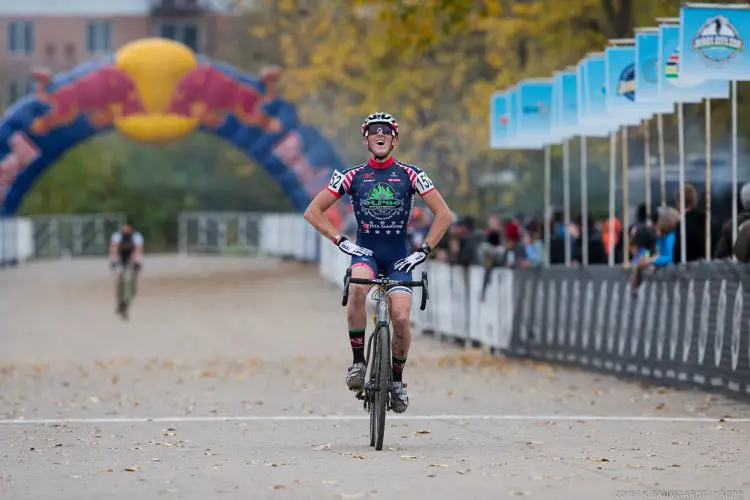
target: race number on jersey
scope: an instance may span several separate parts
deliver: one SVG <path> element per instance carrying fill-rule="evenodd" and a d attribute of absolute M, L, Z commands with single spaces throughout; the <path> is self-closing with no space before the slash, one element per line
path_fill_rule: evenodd
<path fill-rule="evenodd" d="M 434 184 L 424 171 L 422 171 L 417 175 L 415 183 L 416 184 L 415 188 L 419 195 L 422 196 L 430 191 L 434 188 Z"/>
<path fill-rule="evenodd" d="M 334 170 L 331 177 L 328 187 L 332 192 L 337 193 L 344 193 L 342 188 L 344 181 L 344 175 L 338 171 Z"/>

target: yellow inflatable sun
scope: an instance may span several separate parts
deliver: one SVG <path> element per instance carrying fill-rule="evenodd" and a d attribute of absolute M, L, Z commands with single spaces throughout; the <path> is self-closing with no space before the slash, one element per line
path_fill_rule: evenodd
<path fill-rule="evenodd" d="M 158 144 L 182 138 L 196 130 L 199 124 L 198 118 L 170 113 L 167 110 L 174 91 L 180 79 L 198 66 L 195 54 L 186 46 L 178 42 L 157 38 L 149 38 L 135 41 L 121 48 L 116 54 L 114 66 L 131 78 L 134 83 L 145 111 L 116 118 L 113 125 L 119 132 L 135 141 L 152 144 Z"/>

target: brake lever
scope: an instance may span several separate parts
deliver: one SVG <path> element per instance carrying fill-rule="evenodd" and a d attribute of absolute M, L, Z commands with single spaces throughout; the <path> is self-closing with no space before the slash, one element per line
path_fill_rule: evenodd
<path fill-rule="evenodd" d="M 344 289 L 342 303 L 343 308 L 347 305 L 348 301 L 348 296 L 350 280 L 352 271 L 351 272 L 351 268 L 347 268 L 347 270 L 344 279 Z"/>
<path fill-rule="evenodd" d="M 424 270 L 422 273 L 422 297 L 420 306 L 420 310 L 424 311 L 426 308 L 427 301 L 429 297 L 428 284 L 427 274 Z"/>

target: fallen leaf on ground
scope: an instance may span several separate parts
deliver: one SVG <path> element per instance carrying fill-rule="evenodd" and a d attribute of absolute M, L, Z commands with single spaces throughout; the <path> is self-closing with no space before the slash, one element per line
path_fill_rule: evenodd
<path fill-rule="evenodd" d="M 270 489 L 275 490 L 284 490 L 285 488 L 285 486 L 281 485 L 275 485 Z"/>
<path fill-rule="evenodd" d="M 130 472 L 136 472 L 140 470 L 138 467 L 128 467 L 123 470 Z"/>
<path fill-rule="evenodd" d="M 318 447 L 317 450 L 321 451 L 323 450 L 327 450 L 331 449 L 331 444 L 329 443 L 330 444 L 325 444 Z"/>
<path fill-rule="evenodd" d="M 339 497 L 344 500 L 349 500 L 359 498 L 361 498 L 365 496 L 365 492 L 360 492 L 358 493 L 351 494 L 345 493 L 339 493 Z"/>
<path fill-rule="evenodd" d="M 421 459 L 421 457 L 409 455 L 401 455 L 400 457 L 401 459 L 410 460 L 417 460 Z"/>
<path fill-rule="evenodd" d="M 656 410 L 661 410 L 665 407 L 665 403 L 660 403 L 660 404 L 656 406 Z"/>
<path fill-rule="evenodd" d="M 420 435 L 430 434 L 432 433 L 428 430 L 418 430 L 413 434 Z"/>
<path fill-rule="evenodd" d="M 430 467 L 438 467 L 445 468 L 449 466 L 445 464 L 436 463 L 432 463 L 434 464 L 429 464 Z"/>
<path fill-rule="evenodd" d="M 607 458 L 602 458 L 595 460 L 598 462 L 610 462 L 613 461 Z"/>

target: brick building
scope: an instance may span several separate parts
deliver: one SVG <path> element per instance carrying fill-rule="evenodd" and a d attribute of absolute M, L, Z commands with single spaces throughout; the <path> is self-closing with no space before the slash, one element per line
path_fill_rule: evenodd
<path fill-rule="evenodd" d="M 236 13 L 253 6 L 253 0 L 6 0 L 0 0 L 0 102 L 4 109 L 9 103 L 34 90 L 30 70 L 37 66 L 44 66 L 55 72 L 67 70 L 83 62 L 110 54 L 132 40 L 152 36 L 157 36 L 177 40 L 204 54 L 213 55 L 221 44 L 220 37 L 226 39 L 237 35 Z"/>

